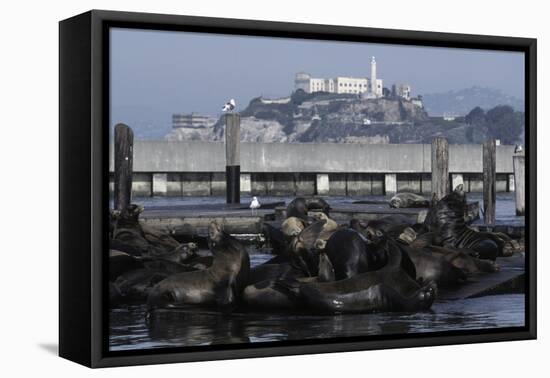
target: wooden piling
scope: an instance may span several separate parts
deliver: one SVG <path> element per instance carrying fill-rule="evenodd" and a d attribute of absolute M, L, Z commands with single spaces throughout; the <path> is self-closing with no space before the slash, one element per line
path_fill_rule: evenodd
<path fill-rule="evenodd" d="M 225 132 L 226 162 L 226 202 L 229 204 L 240 204 L 240 115 L 237 113 L 229 113 L 225 115 L 225 123 L 226 127 Z"/>
<path fill-rule="evenodd" d="M 495 224 L 496 204 L 496 143 L 494 139 L 490 139 L 483 144 L 483 190 L 484 224 Z"/>
<path fill-rule="evenodd" d="M 448 194 L 449 188 L 449 156 L 448 143 L 447 139 L 441 137 L 437 137 L 433 139 L 431 147 L 431 163 L 432 185 L 432 191 L 438 200 L 442 199 L 446 195 Z"/>
<path fill-rule="evenodd" d="M 121 210 L 127 207 L 131 202 L 132 185 L 133 165 L 133 132 L 131 128 L 124 124 L 120 123 L 115 126 L 114 157 L 114 209 Z"/>
<path fill-rule="evenodd" d="M 515 193 L 516 209 L 516 215 L 522 216 L 525 215 L 525 155 L 514 155 L 513 158 L 514 180 Z"/>

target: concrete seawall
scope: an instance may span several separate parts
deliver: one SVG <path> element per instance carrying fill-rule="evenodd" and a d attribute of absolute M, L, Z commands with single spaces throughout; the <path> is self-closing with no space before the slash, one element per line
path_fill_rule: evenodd
<path fill-rule="evenodd" d="M 431 193 L 431 144 L 393 144 L 385 145 L 333 144 L 241 143 L 241 192 L 262 195 L 347 195 L 352 196 L 388 194 L 394 192 L 409 191 L 427 194 Z M 225 148 L 223 143 L 150 141 L 136 141 L 134 145 L 134 195 L 144 196 L 157 195 L 180 196 L 194 196 L 225 195 Z M 453 187 L 463 182 L 467 191 L 473 192 L 482 191 L 482 145 L 449 145 L 449 170 Z M 513 191 L 513 162 L 514 146 L 498 146 L 496 153 L 497 191 Z M 111 174 L 113 170 L 112 148 L 111 144 L 109 165 Z"/>

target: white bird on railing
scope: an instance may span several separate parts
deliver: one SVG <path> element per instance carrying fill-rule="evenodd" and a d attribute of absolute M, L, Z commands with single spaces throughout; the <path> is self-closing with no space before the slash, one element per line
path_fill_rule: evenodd
<path fill-rule="evenodd" d="M 234 99 L 230 99 L 222 108 L 222 111 L 225 112 L 229 112 L 234 110 L 236 106 L 236 103 Z"/>
<path fill-rule="evenodd" d="M 257 210 L 258 209 L 262 206 L 261 205 L 257 198 L 257 197 L 254 196 L 249 206 L 252 212 L 252 214 L 255 214 Z"/>
<path fill-rule="evenodd" d="M 516 145 L 515 148 L 514 153 L 518 154 L 519 153 L 523 152 L 523 148 L 522 145 Z"/>

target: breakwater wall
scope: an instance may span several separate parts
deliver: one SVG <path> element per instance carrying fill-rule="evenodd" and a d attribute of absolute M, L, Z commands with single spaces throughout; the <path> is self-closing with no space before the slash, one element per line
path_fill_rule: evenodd
<path fill-rule="evenodd" d="M 241 171 L 240 188 L 242 194 L 269 195 L 326 195 L 349 196 L 380 195 L 405 191 L 427 194 L 431 193 L 431 144 L 335 144 L 241 143 Z M 225 143 L 205 142 L 134 141 L 133 194 L 137 196 L 223 196 L 225 192 Z M 449 171 L 451 187 L 463 183 L 467 192 L 480 192 L 483 187 L 483 166 L 482 145 L 449 145 Z M 514 191 L 513 164 L 514 146 L 496 146 L 496 191 Z M 113 149 L 111 144 L 110 153 L 111 190 L 112 192 Z"/>

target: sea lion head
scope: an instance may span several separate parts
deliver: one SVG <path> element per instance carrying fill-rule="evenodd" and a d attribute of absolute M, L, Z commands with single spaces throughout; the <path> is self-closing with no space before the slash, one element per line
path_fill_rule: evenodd
<path fill-rule="evenodd" d="M 209 238 L 208 240 L 210 248 L 214 247 L 218 244 L 223 240 L 223 231 L 221 226 L 215 221 L 214 221 L 209 224 L 208 230 L 208 234 Z"/>
<path fill-rule="evenodd" d="M 403 203 L 402 199 L 399 196 L 395 196 L 391 198 L 389 202 L 389 206 L 392 208 L 398 208 L 402 207 Z"/>
<path fill-rule="evenodd" d="M 131 204 L 118 212 L 116 220 L 118 226 L 122 226 L 137 225 L 139 221 L 139 215 L 144 211 L 144 207 L 140 205 L 135 204 Z"/>
<path fill-rule="evenodd" d="M 383 231 L 373 227 L 369 226 L 368 225 L 364 232 L 367 242 L 367 244 L 378 244 L 386 240 L 386 237 Z"/>
<path fill-rule="evenodd" d="M 186 243 L 182 244 L 176 249 L 177 257 L 177 262 L 182 263 L 184 263 L 192 258 L 196 256 L 196 252 L 198 251 L 198 247 L 196 243 L 189 242 L 191 243 Z"/>
<path fill-rule="evenodd" d="M 321 212 L 317 212 L 312 215 L 312 216 L 316 221 L 327 220 L 329 219 L 327 215 L 325 213 Z"/>

